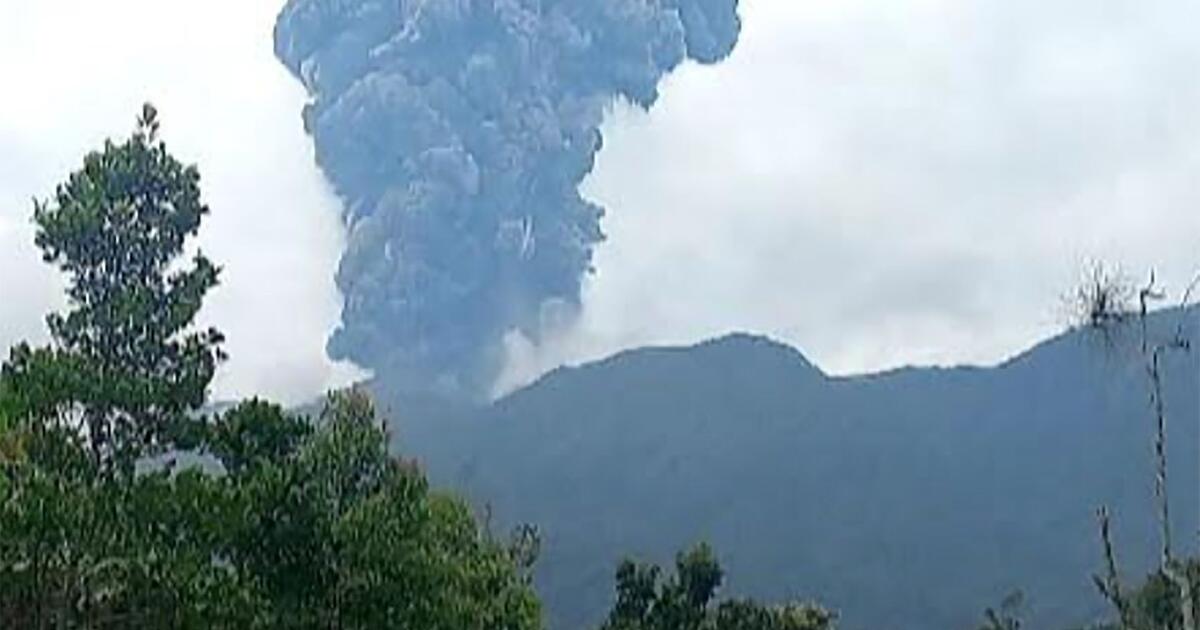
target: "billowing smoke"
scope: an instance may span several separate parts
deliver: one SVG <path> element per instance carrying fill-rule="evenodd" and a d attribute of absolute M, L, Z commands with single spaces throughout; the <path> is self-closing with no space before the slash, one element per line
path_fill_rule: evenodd
<path fill-rule="evenodd" d="M 487 392 L 504 361 L 504 335 L 516 330 L 535 343 L 547 332 L 571 324 L 580 308 L 581 279 L 591 270 L 593 248 L 604 238 L 599 223 L 605 210 L 579 196 L 578 185 L 590 171 L 603 141 L 599 129 L 605 110 L 619 97 L 648 109 L 657 99 L 660 79 L 687 58 L 713 64 L 731 52 L 740 31 L 736 0 L 290 0 L 278 18 L 275 35 L 276 54 L 303 83 L 311 96 L 303 120 L 315 143 L 317 160 L 343 200 L 349 239 L 336 279 L 345 301 L 341 325 L 329 340 L 328 353 L 371 369 L 397 388 L 478 398 Z"/>

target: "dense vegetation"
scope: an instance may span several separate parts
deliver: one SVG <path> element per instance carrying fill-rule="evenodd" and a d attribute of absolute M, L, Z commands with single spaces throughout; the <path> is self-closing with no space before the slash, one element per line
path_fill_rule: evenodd
<path fill-rule="evenodd" d="M 1179 589 L 1169 578 L 1160 571 L 1155 571 L 1150 574 L 1141 585 L 1132 592 L 1129 597 L 1128 613 L 1124 627 L 1119 622 L 1107 624 L 1102 627 L 1108 630 L 1128 630 L 1185 629 Z M 1200 560 L 1192 559 L 1186 563 L 1186 571 L 1191 581 L 1193 590 L 1200 589 Z"/>
<path fill-rule="evenodd" d="M 223 357 L 218 330 L 193 331 L 192 323 L 206 292 L 218 283 L 218 268 L 200 254 L 186 266 L 179 261 L 186 239 L 195 234 L 207 209 L 200 201 L 198 171 L 173 159 L 158 136 L 156 113 L 147 107 L 131 140 L 88 155 L 82 168 L 58 188 L 54 201 L 36 207 L 37 245 L 67 274 L 70 311 L 48 318 L 54 342 L 45 348 L 17 347 L 3 367 L 0 394 L 0 621 L 5 628 L 361 628 L 522 629 L 540 627 L 540 609 L 515 551 L 483 533 L 462 501 L 431 491 L 417 468 L 388 455 L 382 425 L 365 396 L 354 391 L 332 395 L 316 421 L 290 416 L 277 406 L 252 400 L 216 417 L 200 413 L 215 368 Z M 208 467 L 179 464 L 185 450 L 208 461 Z"/>
<path fill-rule="evenodd" d="M 194 319 L 221 272 L 200 253 L 185 265 L 181 253 L 209 210 L 201 201 L 198 170 L 177 162 L 159 137 L 156 111 L 147 105 L 132 137 L 122 144 L 106 143 L 57 189 L 53 202 L 36 204 L 37 245 L 68 277 L 69 310 L 48 318 L 53 343 L 45 347 L 16 346 L 0 372 L 0 626 L 26 628 L 406 628 L 416 630 L 522 630 L 542 627 L 541 609 L 530 583 L 539 543 L 536 527 L 521 527 L 503 544 L 481 527 L 462 500 L 431 490 L 418 466 L 389 455 L 386 428 L 362 390 L 330 394 L 317 418 L 294 415 L 266 401 L 248 400 L 220 414 L 203 413 L 209 385 L 223 355 L 219 330 L 195 330 Z M 681 556 L 677 578 L 660 582 L 658 568 L 627 562 L 617 573 L 618 603 L 605 630 L 826 630 L 833 616 L 815 606 L 766 607 L 750 600 L 712 601 L 724 573 L 706 546 Z"/>
<path fill-rule="evenodd" d="M 175 160 L 159 137 L 156 112 L 147 106 L 131 139 L 121 144 L 106 143 L 58 188 L 53 201 L 36 205 L 37 245 L 68 277 L 69 310 L 47 318 L 53 341 L 46 347 L 17 346 L 0 371 L 0 621 L 7 627 L 52 628 L 75 627 L 524 629 L 542 626 L 540 605 L 530 583 L 540 541 L 535 528 L 521 528 L 504 544 L 478 525 L 463 501 L 431 490 L 420 469 L 387 453 L 388 437 L 368 398 L 360 390 L 332 394 L 316 418 L 299 417 L 265 401 L 249 400 L 221 414 L 203 414 L 209 383 L 223 358 L 221 332 L 192 326 L 205 296 L 219 281 L 219 269 L 201 254 L 182 262 L 182 251 L 208 211 L 201 201 L 198 171 Z M 748 599 L 714 600 L 725 574 L 711 549 L 703 545 L 678 556 L 673 577 L 652 564 L 624 561 L 616 571 L 616 600 L 601 630 L 827 630 L 835 616 L 815 605 L 764 606 Z M 722 356 L 724 371 L 709 388 L 721 397 L 711 405 L 671 389 L 710 381 L 691 364 L 640 365 L 631 379 L 644 385 L 655 375 L 672 379 L 642 402 L 666 417 L 681 416 L 654 393 L 712 411 L 732 402 L 754 412 L 760 424 L 770 417 L 772 382 L 818 400 L 826 377 L 796 357 L 760 352 L 748 371 Z M 1115 573 L 1096 582 L 1116 605 L 1117 627 L 1129 630 L 1186 627 L 1178 580 L 1158 569 L 1140 587 L 1114 597 Z M 1011 600 L 985 614 L 985 628 L 1013 630 L 1021 625 L 1020 609 Z M 551 396 L 587 402 L 588 390 L 550 380 Z M 537 419 L 541 414 L 529 394 L 501 408 Z M 1193 560 L 1177 566 L 1200 587 L 1200 564 Z M 890 390 L 912 396 L 920 375 L 900 373 L 907 386 Z M 958 374 L 957 394 L 970 399 L 972 374 Z M 752 516 L 750 507 L 723 505 L 739 523 Z M 728 480 L 719 460 L 700 460 L 707 472 Z M 750 386 L 755 401 L 737 399 L 738 384 Z M 529 495 L 519 478 L 494 476 Z M 859 508 L 887 504 L 858 495 Z M 594 475 L 587 487 L 602 490 L 605 476 Z M 1102 461 L 1115 466 L 1114 452 L 1099 450 Z M 616 427 L 617 418 L 601 418 L 596 427 Z M 713 490 L 713 479 L 688 486 Z M 1163 400 L 1162 382 L 1155 380 L 1157 402 Z M 505 440 L 490 444 L 503 457 Z M 903 411 L 903 398 L 889 408 Z"/>

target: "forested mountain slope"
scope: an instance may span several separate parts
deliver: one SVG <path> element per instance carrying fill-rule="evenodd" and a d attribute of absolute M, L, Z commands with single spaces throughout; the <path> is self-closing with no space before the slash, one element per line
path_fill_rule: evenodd
<path fill-rule="evenodd" d="M 812 597 L 841 611 L 843 628 L 967 628 L 1013 588 L 1026 591 L 1032 627 L 1057 627 L 1094 620 L 1107 611 L 1089 577 L 1102 563 L 1094 511 L 1104 503 L 1114 512 L 1117 550 L 1131 579 L 1139 579 L 1152 564 L 1158 546 L 1153 511 L 1153 426 L 1146 378 L 1133 335 L 1111 342 L 1078 330 L 1052 339 L 994 368 L 912 368 L 855 377 L 829 378 L 794 349 L 761 337 L 734 335 L 688 347 L 638 349 L 583 367 L 561 369 L 484 409 L 452 409 L 430 402 L 391 401 L 399 449 L 420 459 L 435 481 L 464 490 L 477 505 L 491 505 L 498 529 L 521 521 L 537 524 L 545 536 L 538 580 L 555 628 L 575 628 L 597 621 L 611 602 L 612 571 L 623 553 L 660 561 L 694 540 L 707 539 L 719 550 L 735 590 L 765 598 Z M 1176 545 L 1196 550 L 1200 487 L 1198 383 L 1200 369 L 1195 354 L 1174 356 L 1165 364 L 1172 495 Z M 1151 330 L 1163 333 L 1183 320 L 1180 310 L 1153 315 Z"/>

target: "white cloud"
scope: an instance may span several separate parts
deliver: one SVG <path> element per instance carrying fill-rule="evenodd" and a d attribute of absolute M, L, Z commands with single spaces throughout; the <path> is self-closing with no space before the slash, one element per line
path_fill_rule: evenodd
<path fill-rule="evenodd" d="M 175 155 L 200 167 L 205 198 L 213 211 L 201 230 L 200 247 L 225 268 L 222 285 L 212 295 L 201 317 L 226 331 L 231 359 L 218 376 L 215 393 L 221 398 L 259 393 L 289 402 L 306 400 L 348 377 L 348 372 L 324 359 L 323 340 L 338 318 L 339 303 L 331 276 L 341 248 L 337 204 L 313 164 L 311 146 L 298 119 L 304 93 L 272 56 L 271 28 L 280 2 L 267 0 L 113 0 L 105 3 L 82 0 L 0 0 L 0 73 L 7 87 L 0 111 L 0 349 L 24 338 L 43 338 L 41 315 L 61 301 L 53 275 L 39 263 L 28 218 L 33 195 L 42 198 L 106 137 L 126 137 L 144 100 L 153 101 L 162 113 L 165 139 Z"/>
<path fill-rule="evenodd" d="M 745 31 L 734 57 L 716 67 L 688 66 L 669 79 L 660 104 L 648 114 L 619 107 L 606 126 L 606 146 L 586 190 L 610 209 L 604 225 L 611 239 L 600 249 L 583 322 L 576 333 L 514 367 L 514 374 L 646 343 L 686 342 L 732 329 L 761 330 L 795 343 L 824 368 L 839 373 L 875 370 L 906 363 L 997 362 L 1065 324 L 1060 300 L 1088 258 L 1112 259 L 1133 272 L 1158 267 L 1167 284 L 1180 289 L 1200 261 L 1200 129 L 1195 112 L 1200 111 L 1200 40 L 1193 35 L 1198 9 L 1183 0 L 1133 1 L 932 0 L 898 3 L 882 0 L 764 0 L 743 3 Z"/>

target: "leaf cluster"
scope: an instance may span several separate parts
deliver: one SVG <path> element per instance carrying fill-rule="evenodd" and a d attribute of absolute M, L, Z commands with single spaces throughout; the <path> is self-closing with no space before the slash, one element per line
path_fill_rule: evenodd
<path fill-rule="evenodd" d="M 36 242 L 46 262 L 56 265 L 67 277 L 68 311 L 46 318 L 54 341 L 52 348 L 19 351 L 8 366 L 14 377 L 60 385 L 65 377 L 78 379 L 66 390 L 75 397 L 69 400 L 60 387 L 44 391 L 32 401 L 42 420 L 55 416 L 59 422 L 86 432 L 92 457 L 99 466 L 128 468 L 134 459 L 171 449 L 177 429 L 203 404 L 216 367 L 223 358 L 221 332 L 192 328 L 207 292 L 218 284 L 219 269 L 200 253 L 186 266 L 181 260 L 187 240 L 198 232 L 202 218 L 210 211 L 201 200 L 198 169 L 175 160 L 158 134 L 159 125 L 155 109 L 147 104 L 132 136 L 124 143 L 105 142 L 103 149 L 86 155 L 82 166 L 57 187 L 53 200 L 35 203 Z"/>
<path fill-rule="evenodd" d="M 461 501 L 432 492 L 418 468 L 388 455 L 382 423 L 366 396 L 355 391 L 331 395 L 317 421 L 287 414 L 277 405 L 254 399 L 210 418 L 200 412 L 217 365 L 223 358 L 220 332 L 192 327 L 205 295 L 218 282 L 218 268 L 201 255 L 181 265 L 183 248 L 208 210 L 200 201 L 198 171 L 175 160 L 159 137 L 156 111 L 147 106 L 131 139 L 91 154 L 48 203 L 36 203 L 37 245 L 68 277 L 69 312 L 48 317 L 54 343 L 47 347 L 17 346 L 0 369 L 0 628 L 426 628 L 432 630 L 525 630 L 540 627 L 540 607 L 513 552 L 484 535 Z"/>
<path fill-rule="evenodd" d="M 835 617 L 832 613 L 814 605 L 793 603 L 779 606 L 768 606 L 749 599 L 734 599 L 716 603 L 714 598 L 724 579 L 724 572 L 710 546 L 701 544 L 677 556 L 675 574 L 666 578 L 659 566 L 627 560 L 622 562 L 616 573 L 617 600 L 601 630 L 827 630 L 832 629 Z"/>
<path fill-rule="evenodd" d="M 6 466 L 0 499 L 0 621 L 5 627 L 354 628 L 406 627 L 453 630 L 530 629 L 540 627 L 540 605 L 506 549 L 483 535 L 468 509 L 457 499 L 431 492 L 419 469 L 387 455 L 385 438 L 370 403 L 359 393 L 333 394 L 316 425 L 259 401 L 246 402 L 214 420 L 205 432 L 200 452 L 211 456 L 210 466 L 186 466 L 173 459 L 149 463 L 134 477 L 96 475 L 80 445 L 59 439 L 61 454 L 52 468 L 31 460 Z"/>

